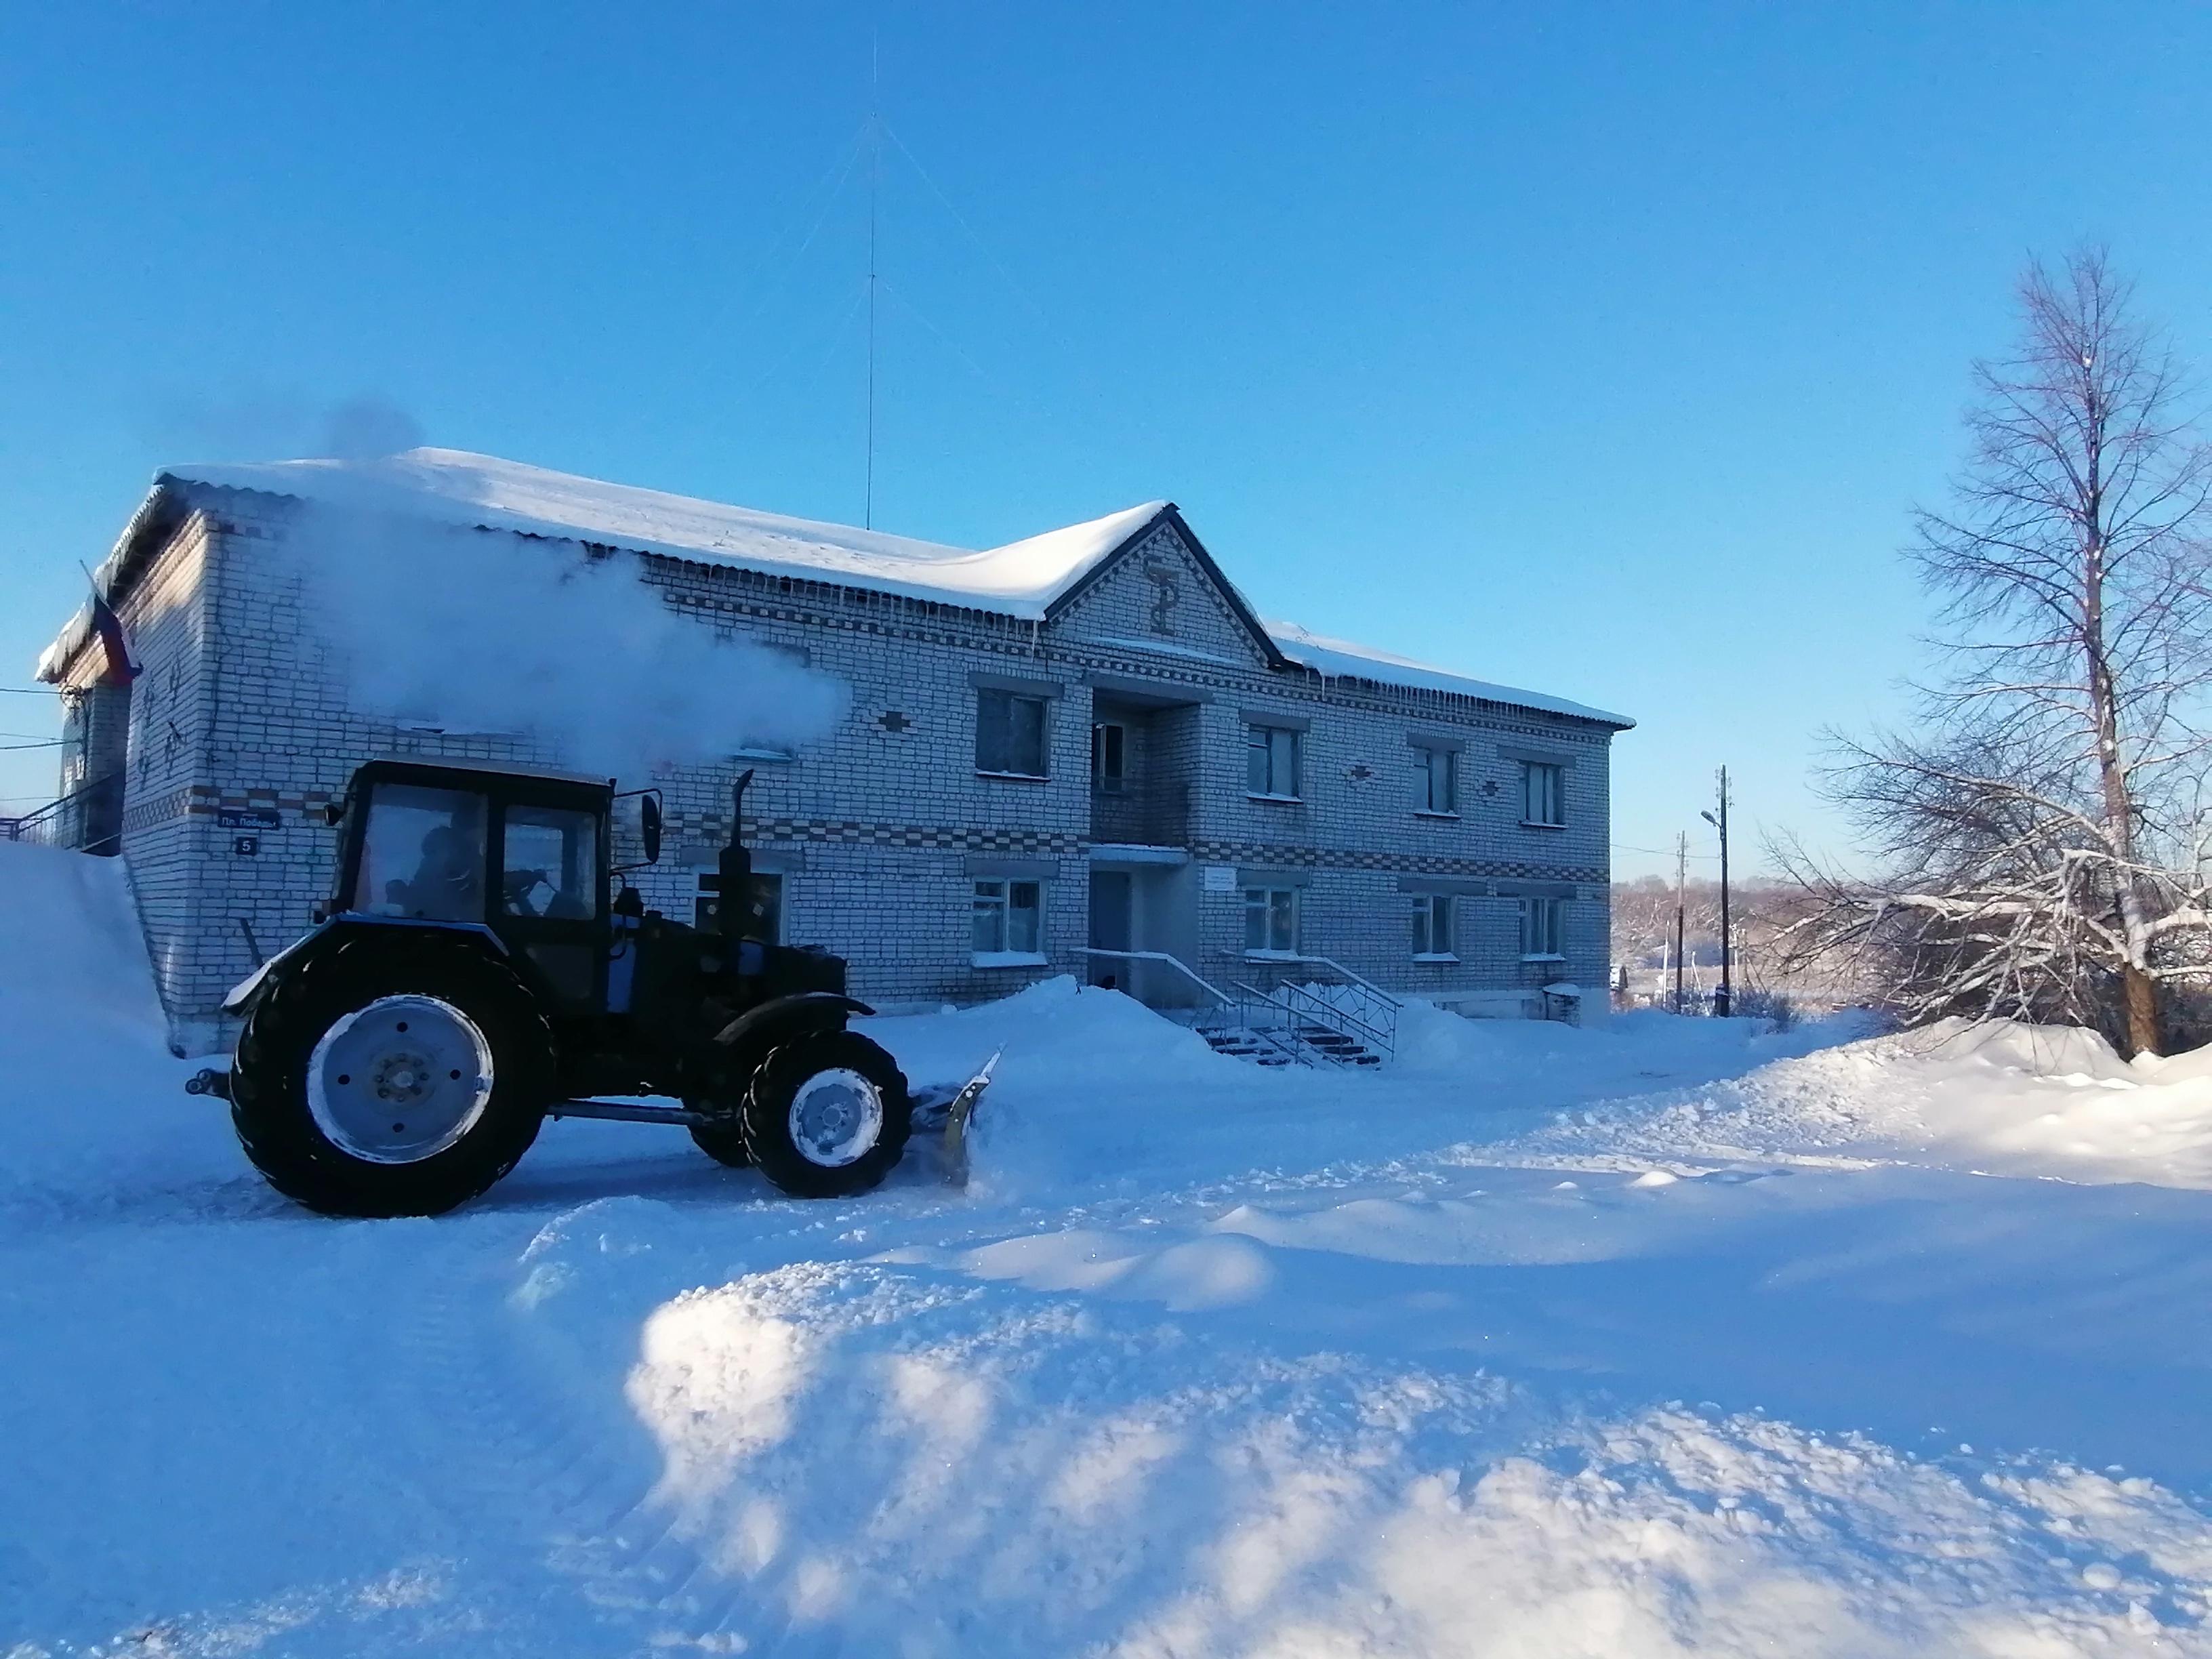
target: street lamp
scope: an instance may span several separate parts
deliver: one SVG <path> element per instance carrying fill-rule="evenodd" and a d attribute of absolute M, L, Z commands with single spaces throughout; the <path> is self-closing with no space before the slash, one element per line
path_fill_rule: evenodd
<path fill-rule="evenodd" d="M 1727 770 L 1724 765 L 1718 769 L 1718 813 L 1704 810 L 1699 815 L 1716 828 L 1719 834 L 1721 868 L 1721 982 L 1713 1004 L 1714 1017 L 1729 1018 L 1732 1006 L 1730 904 L 1728 820 L 1729 800 Z"/>

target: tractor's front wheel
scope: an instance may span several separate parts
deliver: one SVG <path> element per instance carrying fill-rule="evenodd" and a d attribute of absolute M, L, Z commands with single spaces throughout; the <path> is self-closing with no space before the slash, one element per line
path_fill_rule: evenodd
<path fill-rule="evenodd" d="M 745 1144 L 742 1123 L 734 1119 L 691 1125 L 690 1134 L 699 1149 L 718 1162 L 733 1168 L 749 1167 L 753 1160 Z M 687 1105 L 697 1109 L 696 1103 L 686 1102 Z"/>
<path fill-rule="evenodd" d="M 773 1048 L 753 1074 L 740 1115 L 744 1142 L 752 1161 L 775 1186 L 794 1197 L 840 1197 L 864 1192 L 879 1184 L 900 1159 L 910 1133 L 911 1103 L 906 1079 L 891 1056 L 878 1044 L 848 1030 L 818 1030 L 794 1036 Z"/>
<path fill-rule="evenodd" d="M 479 951 L 410 939 L 347 941 L 285 967 L 256 1006 L 240 1037 L 232 1072 L 233 1121 L 246 1154 L 272 1185 L 307 1206 L 329 1214 L 377 1217 L 439 1214 L 478 1195 L 508 1171 L 536 1138 L 550 1093 L 551 1032 L 529 990 L 510 968 Z"/>

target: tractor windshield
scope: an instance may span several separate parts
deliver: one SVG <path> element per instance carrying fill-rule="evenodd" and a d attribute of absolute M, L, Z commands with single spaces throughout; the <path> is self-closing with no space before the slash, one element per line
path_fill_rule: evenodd
<path fill-rule="evenodd" d="M 485 920 L 486 817 L 483 797 L 468 792 L 379 782 L 371 793 L 352 908 L 365 913 L 416 919 L 481 922 Z"/>

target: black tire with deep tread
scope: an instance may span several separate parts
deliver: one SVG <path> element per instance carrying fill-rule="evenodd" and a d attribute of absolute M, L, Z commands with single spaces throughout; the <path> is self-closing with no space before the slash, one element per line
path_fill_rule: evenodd
<path fill-rule="evenodd" d="M 723 1164 L 734 1168 L 751 1167 L 752 1158 L 745 1143 L 742 1124 L 735 1115 L 710 1124 L 690 1126 L 690 1135 L 700 1150 Z M 686 1103 L 696 1109 L 696 1103 Z"/>
<path fill-rule="evenodd" d="M 424 938 L 419 932 L 392 929 L 388 939 L 368 932 L 330 942 L 280 966 L 253 1008 L 239 1040 L 231 1073 L 232 1121 L 246 1154 L 275 1188 L 306 1206 L 328 1214 L 362 1217 L 438 1215 L 480 1194 L 510 1170 L 535 1139 L 553 1094 L 553 1036 L 534 998 L 514 970 L 479 946 Z M 483 1033 L 493 1054 L 494 1091 L 478 1121 L 453 1146 L 415 1164 L 382 1164 L 356 1158 L 331 1143 L 315 1123 L 307 1101 L 306 1073 L 314 1046 L 335 1022 L 380 997 L 409 993 L 436 996 L 465 1012 Z"/>
<path fill-rule="evenodd" d="M 879 1184 L 901 1159 L 911 1129 L 911 1099 L 906 1079 L 890 1054 L 872 1041 L 848 1030 L 819 1029 L 794 1035 L 778 1044 L 756 1070 L 745 1094 L 741 1120 L 750 1158 L 772 1183 L 789 1195 L 809 1198 L 842 1197 L 866 1192 Z M 805 1080 L 823 1070 L 846 1068 L 867 1078 L 882 1094 L 884 1131 L 874 1148 L 851 1164 L 830 1169 L 807 1160 L 794 1146 L 789 1131 L 789 1106 Z"/>

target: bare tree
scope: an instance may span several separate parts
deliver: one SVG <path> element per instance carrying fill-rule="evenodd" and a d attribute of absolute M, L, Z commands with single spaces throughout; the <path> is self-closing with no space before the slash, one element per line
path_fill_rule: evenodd
<path fill-rule="evenodd" d="M 1938 599 L 1946 677 L 1921 690 L 1917 730 L 1844 744 L 1826 791 L 1855 817 L 1882 864 L 1877 880 L 1848 883 L 1783 848 L 1784 861 L 1825 901 L 1795 939 L 1799 948 L 1871 950 L 1884 955 L 1904 1013 L 2069 1018 L 2106 1026 L 2131 1053 L 2162 1048 L 2161 986 L 2208 976 L 2201 942 L 2212 919 L 2206 888 L 2207 554 L 2203 538 L 2212 460 L 2190 424 L 2181 370 L 2159 337 L 2131 313 L 2131 288 L 2091 248 L 2054 271 L 2031 264 L 2020 285 L 2021 346 L 2011 360 L 1976 365 L 1970 453 L 1948 512 L 1921 511 L 1910 556 Z"/>

